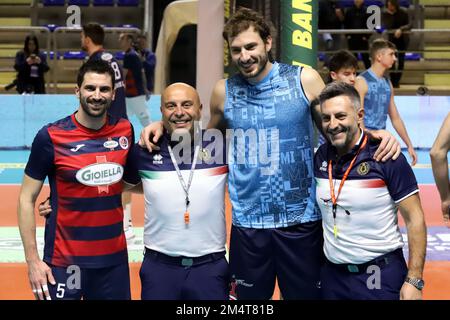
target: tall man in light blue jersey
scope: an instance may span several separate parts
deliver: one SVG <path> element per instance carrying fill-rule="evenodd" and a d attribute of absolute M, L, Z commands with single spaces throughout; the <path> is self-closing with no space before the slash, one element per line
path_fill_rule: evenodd
<path fill-rule="evenodd" d="M 215 86 L 211 99 L 211 116 L 209 128 L 232 129 L 232 139 L 229 150 L 229 192 L 233 209 L 230 249 L 230 268 L 236 282 L 237 299 L 271 299 L 277 278 L 284 299 L 320 299 L 319 281 L 320 269 L 323 259 L 321 217 L 315 203 L 312 164 L 313 156 L 311 111 L 310 102 L 317 97 L 325 85 L 316 70 L 291 66 L 271 61 L 270 54 L 272 39 L 269 26 L 259 14 L 243 7 L 233 15 L 225 27 L 224 36 L 229 45 L 232 59 L 240 72 L 229 79 L 220 80 Z M 389 147 L 376 155 L 379 160 L 399 153 L 398 143 L 391 136 L 384 134 L 391 142 L 383 141 Z M 141 135 L 150 150 L 149 133 L 153 133 L 155 142 L 162 132 L 157 133 L 156 124 L 145 130 Z M 320 120 L 317 105 L 313 112 L 317 124 Z"/>
<path fill-rule="evenodd" d="M 396 48 L 394 44 L 384 39 L 377 39 L 372 44 L 370 51 L 371 59 L 372 63 L 371 68 L 360 74 L 356 79 L 355 86 L 361 98 L 361 104 L 364 110 L 364 122 L 363 127 L 373 130 L 386 129 L 387 116 L 389 115 L 392 125 L 406 145 L 410 156 L 412 160 L 411 165 L 415 165 L 417 161 L 417 155 L 410 139 L 403 121 L 400 116 L 394 101 L 394 91 L 393 86 L 389 78 L 385 75 L 386 71 L 390 69 L 397 59 L 396 56 Z"/>

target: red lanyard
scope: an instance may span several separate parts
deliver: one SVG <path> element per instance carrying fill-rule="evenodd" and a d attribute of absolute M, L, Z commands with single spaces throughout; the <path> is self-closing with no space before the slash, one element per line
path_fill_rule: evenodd
<path fill-rule="evenodd" d="M 360 152 L 365 146 L 366 145 L 368 140 L 368 136 L 365 136 L 363 141 L 358 150 L 356 154 L 350 163 L 350 164 L 348 168 L 345 172 L 339 186 L 337 196 L 335 194 L 333 182 L 332 171 L 332 160 L 329 160 L 328 169 L 329 180 L 332 205 L 332 211 L 334 222 L 334 234 L 336 238 L 337 236 L 336 217 L 337 205 L 337 201 L 342 189 L 345 182 L 358 156 Z"/>

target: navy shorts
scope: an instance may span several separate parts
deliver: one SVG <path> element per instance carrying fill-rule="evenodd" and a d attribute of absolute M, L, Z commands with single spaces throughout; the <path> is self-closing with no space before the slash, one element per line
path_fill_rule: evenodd
<path fill-rule="evenodd" d="M 328 261 L 325 263 L 321 273 L 321 279 L 323 298 L 329 300 L 399 300 L 401 287 L 402 287 L 407 273 L 407 268 L 402 249 L 397 250 L 381 256 L 376 259 L 360 265 L 342 264 L 334 264 Z"/>
<path fill-rule="evenodd" d="M 195 258 L 179 257 L 172 257 L 153 250 L 146 249 L 144 259 L 140 271 L 141 284 L 142 288 L 141 296 L 142 300 L 228 300 L 230 279 L 229 276 L 229 267 L 225 257 L 225 252 L 214 253 Z"/>
<path fill-rule="evenodd" d="M 103 268 L 79 268 L 75 266 L 64 267 L 50 266 L 57 285 L 49 285 L 49 292 L 52 300 L 79 300 L 82 298 L 85 300 L 131 300 L 129 267 L 128 262 L 114 266 Z"/>
<path fill-rule="evenodd" d="M 231 275 L 235 278 L 237 299 L 267 300 L 272 297 L 274 290 L 276 277 L 283 299 L 320 299 L 320 270 L 324 260 L 322 227 L 321 220 L 284 228 L 268 229 L 257 229 L 232 226 L 230 244 L 230 265 Z"/>

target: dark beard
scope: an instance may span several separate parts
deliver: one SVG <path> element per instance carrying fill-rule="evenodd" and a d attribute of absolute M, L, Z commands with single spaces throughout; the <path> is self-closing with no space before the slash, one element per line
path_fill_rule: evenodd
<path fill-rule="evenodd" d="M 257 77 L 262 73 L 266 66 L 269 61 L 269 58 L 267 54 L 266 55 L 263 59 L 262 59 L 259 61 L 258 66 L 258 70 L 256 74 L 255 75 L 251 75 L 241 74 L 245 79 L 252 79 Z"/>
<path fill-rule="evenodd" d="M 91 117 L 98 118 L 99 118 L 103 117 L 106 112 L 109 108 L 111 104 L 111 101 L 105 100 L 104 105 L 105 105 L 105 109 L 104 107 L 103 112 L 96 114 L 91 113 L 91 111 L 88 105 L 88 101 L 87 100 L 80 97 L 80 104 L 84 112 Z"/>

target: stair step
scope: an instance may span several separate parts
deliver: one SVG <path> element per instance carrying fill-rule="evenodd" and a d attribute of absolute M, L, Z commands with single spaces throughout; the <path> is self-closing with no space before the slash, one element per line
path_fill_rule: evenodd
<path fill-rule="evenodd" d="M 422 5 L 440 5 L 444 6 L 446 5 L 450 5 L 450 2 L 447 0 L 419 0 L 419 4 Z"/>
<path fill-rule="evenodd" d="M 19 49 L 0 49 L 0 58 L 14 58 L 18 50 Z"/>
<path fill-rule="evenodd" d="M 0 84 L 8 84 L 12 82 L 16 77 L 16 72 L 0 72 Z"/>
<path fill-rule="evenodd" d="M 19 49 L 23 48 L 24 43 L 18 44 L 20 43 L 0 43 L 0 49 Z"/>
<path fill-rule="evenodd" d="M 31 5 L 32 1 L 33 0 L 0 0 L 0 5 Z"/>
<path fill-rule="evenodd" d="M 441 85 L 445 85 L 450 83 L 450 73 L 446 74 L 441 74 L 428 73 L 424 74 L 424 84 L 427 86 L 431 85 L 436 86 Z"/>
<path fill-rule="evenodd" d="M 426 59 L 450 59 L 450 46 L 443 45 L 439 46 L 435 45 L 437 46 L 425 46 L 425 50 L 424 57 Z M 432 51 L 434 50 L 439 50 L 439 53 L 438 51 L 434 52 L 429 52 L 427 51 Z"/>
<path fill-rule="evenodd" d="M 0 18 L 0 26 L 31 26 L 31 19 L 29 18 L 15 18 L 7 17 L 4 17 Z"/>
<path fill-rule="evenodd" d="M 405 64 L 405 70 L 408 70 L 416 72 L 423 71 L 421 72 L 429 71 L 438 70 L 436 71 L 449 70 L 450 73 L 450 60 L 423 60 L 419 61 L 406 61 Z"/>
<path fill-rule="evenodd" d="M 450 19 L 425 19 L 424 22 L 424 28 L 427 29 L 439 29 L 450 28 Z"/>

